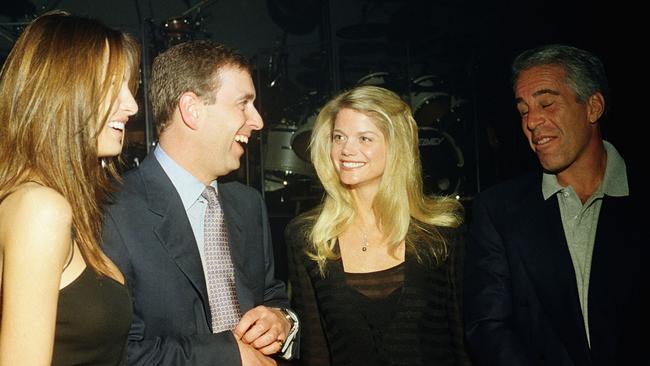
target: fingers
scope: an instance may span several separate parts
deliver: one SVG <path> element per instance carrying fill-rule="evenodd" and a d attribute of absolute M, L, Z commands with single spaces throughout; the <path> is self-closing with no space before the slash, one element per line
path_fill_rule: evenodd
<path fill-rule="evenodd" d="M 257 307 L 250 310 L 244 314 L 237 325 L 233 331 L 235 335 L 240 340 L 253 324 L 254 325 L 259 318 L 259 311 Z"/>
<path fill-rule="evenodd" d="M 289 331 L 286 320 L 277 310 L 262 306 L 259 306 L 245 313 L 234 331 L 235 335 L 245 343 L 251 345 L 266 355 L 276 353 L 281 349 Z"/>
<path fill-rule="evenodd" d="M 242 366 L 270 366 L 277 365 L 275 361 L 271 358 L 266 356 L 270 355 L 263 353 L 259 350 L 255 349 L 249 345 L 237 340 L 238 345 L 242 362 Z"/>
<path fill-rule="evenodd" d="M 272 334 L 271 330 L 267 323 L 261 320 L 260 320 L 247 330 L 245 334 L 241 338 L 244 343 L 250 344 L 257 348 L 260 348 L 257 346 L 265 346 L 277 339 L 278 334 Z"/>
<path fill-rule="evenodd" d="M 277 334 L 279 333 L 270 330 L 265 333 L 254 339 L 250 344 L 257 349 L 261 350 L 262 348 L 273 345 L 275 343 L 280 343 L 280 349 L 281 349 L 285 339 L 282 334 Z"/>
<path fill-rule="evenodd" d="M 282 340 L 277 340 L 264 347 L 258 349 L 262 354 L 267 355 L 272 355 L 277 353 L 281 351 L 284 345 L 284 341 Z"/>

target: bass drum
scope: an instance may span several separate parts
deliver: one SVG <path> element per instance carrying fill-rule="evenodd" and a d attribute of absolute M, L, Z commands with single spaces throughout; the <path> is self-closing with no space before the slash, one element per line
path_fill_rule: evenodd
<path fill-rule="evenodd" d="M 415 119 L 419 126 L 437 126 L 441 119 L 450 111 L 452 103 L 452 98 L 447 91 L 447 87 L 443 79 L 434 75 L 427 75 L 416 78 L 411 85 L 410 98 L 412 111 Z"/>
<path fill-rule="evenodd" d="M 314 173 L 313 166 L 308 162 L 301 159 L 294 151 L 291 145 L 291 141 L 297 129 L 295 125 L 288 124 L 275 126 L 268 131 L 264 152 L 265 190 L 274 190 L 283 188 L 295 181 L 307 179 L 314 177 Z"/>
<path fill-rule="evenodd" d="M 463 172 L 465 163 L 463 153 L 452 136 L 445 132 L 433 127 L 418 127 L 419 140 L 418 142 L 422 166 L 423 186 L 424 192 L 428 194 L 451 195 L 459 192 L 461 184 L 464 179 Z"/>

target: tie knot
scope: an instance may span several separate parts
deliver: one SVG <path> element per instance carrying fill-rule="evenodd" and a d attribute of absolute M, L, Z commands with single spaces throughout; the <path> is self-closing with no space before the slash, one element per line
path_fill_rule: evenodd
<path fill-rule="evenodd" d="M 217 192 L 216 192 L 215 188 L 211 186 L 207 186 L 203 192 L 202 193 L 202 197 L 203 197 L 207 200 L 209 205 L 213 205 L 218 204 Z"/>

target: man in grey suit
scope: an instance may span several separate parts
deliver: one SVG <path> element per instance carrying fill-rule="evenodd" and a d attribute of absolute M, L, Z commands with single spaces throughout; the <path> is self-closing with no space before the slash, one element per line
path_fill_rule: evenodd
<path fill-rule="evenodd" d="M 192 41 L 169 48 L 154 60 L 149 91 L 159 137 L 158 146 L 137 168 L 125 174 L 122 187 L 106 210 L 104 232 L 104 249 L 124 274 L 133 296 L 134 317 L 128 340 L 128 363 L 134 365 L 273 365 L 276 357 L 290 358 L 296 354 L 298 320 L 288 306 L 288 297 L 283 283 L 274 278 L 273 254 L 265 205 L 258 191 L 236 182 L 218 182 L 219 178 L 239 168 L 244 148 L 253 131 L 263 128 L 263 122 L 254 105 L 255 91 L 247 60 L 235 51 L 212 41 Z M 205 271 L 208 236 L 204 236 L 208 202 L 202 193 L 215 187 L 225 223 L 235 290 L 231 302 L 241 317 L 231 328 L 220 332 L 212 326 L 219 311 L 208 292 L 209 277 Z"/>

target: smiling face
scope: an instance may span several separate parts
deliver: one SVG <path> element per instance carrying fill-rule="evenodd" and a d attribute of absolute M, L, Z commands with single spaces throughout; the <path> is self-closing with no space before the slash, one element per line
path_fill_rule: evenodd
<path fill-rule="evenodd" d="M 216 94 L 216 101 L 211 104 L 203 104 L 199 106 L 199 115 L 201 119 L 201 143 L 203 147 L 204 175 L 212 179 L 225 175 L 239 168 L 241 157 L 245 151 L 245 145 L 248 141 L 253 131 L 263 129 L 263 120 L 253 104 L 255 97 L 255 89 L 250 74 L 247 70 L 233 66 L 224 66 L 219 73 L 219 88 Z"/>
<path fill-rule="evenodd" d="M 137 113 L 138 107 L 136 102 L 129 88 L 128 82 L 130 75 L 126 75 L 123 80 L 119 81 L 119 93 L 111 108 L 107 122 L 104 123 L 97 140 L 97 145 L 98 157 L 107 157 L 119 155 L 121 152 L 124 139 L 125 127 L 129 117 Z M 110 105 L 112 95 L 112 91 L 106 98 L 104 105 Z"/>
<path fill-rule="evenodd" d="M 337 113 L 332 134 L 331 159 L 342 183 L 354 189 L 362 188 L 377 191 L 386 166 L 387 147 L 384 135 L 371 118 L 360 112 L 350 109 L 342 109 Z"/>
<path fill-rule="evenodd" d="M 567 85 L 564 68 L 556 65 L 536 66 L 521 72 L 515 84 L 515 96 L 518 110 L 521 116 L 522 129 L 532 149 L 536 154 L 543 168 L 548 172 L 557 173 L 561 172 L 583 158 L 584 153 L 589 145 L 600 139 L 596 123 L 602 112 L 597 102 L 602 101 L 600 93 L 591 96 L 587 102 L 581 103 L 577 101 L 575 92 Z"/>

